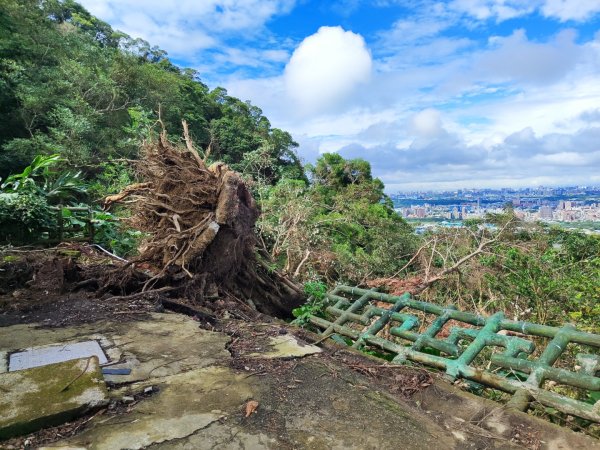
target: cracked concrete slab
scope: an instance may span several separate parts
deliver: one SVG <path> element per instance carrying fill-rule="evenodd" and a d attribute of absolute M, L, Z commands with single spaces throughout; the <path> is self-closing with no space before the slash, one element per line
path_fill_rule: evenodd
<path fill-rule="evenodd" d="M 79 359 L 2 374 L 0 376 L 0 439 L 35 431 L 41 428 L 56 425 L 77 417 L 86 412 L 108 404 L 108 394 L 101 375 L 97 356 L 85 359 Z"/>
<path fill-rule="evenodd" d="M 95 420 L 92 427 L 78 436 L 61 443 L 61 445 L 84 447 L 91 450 L 138 449 L 154 444 L 179 440 L 195 433 L 226 417 L 233 412 L 241 410 L 246 400 L 252 397 L 254 391 L 246 374 L 237 374 L 225 367 L 214 366 L 163 377 L 152 379 L 152 385 L 159 388 L 159 393 L 140 403 L 126 416 L 116 416 Z M 142 382 L 125 387 L 120 392 L 134 392 L 142 390 L 148 383 Z"/>

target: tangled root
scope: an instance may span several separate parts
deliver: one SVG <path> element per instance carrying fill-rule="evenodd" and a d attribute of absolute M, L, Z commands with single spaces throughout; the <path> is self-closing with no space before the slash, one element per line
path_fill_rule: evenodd
<path fill-rule="evenodd" d="M 278 315 L 287 315 L 302 302 L 301 291 L 296 285 L 275 272 L 267 270 L 255 257 L 255 242 L 254 225 L 259 214 L 255 201 L 240 176 L 223 163 L 216 163 L 208 167 L 193 147 L 186 132 L 186 148 L 180 148 L 172 144 L 163 131 L 157 140 L 144 142 L 141 157 L 136 166 L 139 176 L 144 181 L 129 186 L 120 193 L 106 198 L 105 205 L 126 201 L 132 205 L 133 214 L 128 221 L 131 226 L 146 233 L 149 237 L 140 245 L 138 260 L 157 268 L 157 272 L 142 285 L 142 291 L 165 285 L 181 285 L 186 297 L 196 301 L 225 294 L 243 298 L 262 312 Z"/>

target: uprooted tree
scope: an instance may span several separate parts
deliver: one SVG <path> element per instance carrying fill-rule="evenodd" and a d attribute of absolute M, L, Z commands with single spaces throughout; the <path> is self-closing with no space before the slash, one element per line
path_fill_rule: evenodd
<path fill-rule="evenodd" d="M 140 159 L 135 164 L 141 182 L 129 186 L 120 193 L 106 198 L 105 206 L 125 201 L 133 208 L 129 223 L 133 227 L 147 233 L 148 237 L 139 247 L 139 255 L 127 269 L 121 271 L 108 282 L 113 285 L 128 286 L 127 291 L 140 293 L 162 291 L 203 305 L 219 295 L 243 300 L 263 313 L 280 316 L 287 315 L 303 301 L 301 288 L 270 267 L 255 250 L 255 234 L 254 225 L 259 213 L 255 202 L 241 177 L 222 163 L 215 163 L 208 167 L 193 146 L 184 121 L 186 148 L 181 148 L 169 142 L 165 130 L 155 139 L 146 141 L 142 146 Z M 150 275 L 137 269 L 142 266 L 150 269 Z"/>

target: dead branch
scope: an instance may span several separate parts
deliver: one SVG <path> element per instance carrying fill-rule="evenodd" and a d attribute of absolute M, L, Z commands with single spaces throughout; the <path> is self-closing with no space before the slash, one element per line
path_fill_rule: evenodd
<path fill-rule="evenodd" d="M 301 268 L 308 259 L 310 255 L 311 251 L 307 249 L 304 257 L 298 265 L 293 275 L 294 278 L 298 277 Z"/>
<path fill-rule="evenodd" d="M 494 243 L 497 242 L 507 228 L 513 221 L 508 221 L 494 238 L 480 241 L 478 247 L 472 252 L 458 260 L 456 263 L 451 266 L 444 269 L 433 277 L 431 278 L 428 277 L 428 270 L 426 273 L 427 275 L 425 279 L 418 288 L 418 293 L 426 289 L 434 283 L 445 278 L 450 274 L 458 270 L 465 263 L 476 256 L 484 252 L 485 248 Z M 431 258 L 429 263 L 431 264 Z M 435 241 L 434 246 L 435 248 Z"/>

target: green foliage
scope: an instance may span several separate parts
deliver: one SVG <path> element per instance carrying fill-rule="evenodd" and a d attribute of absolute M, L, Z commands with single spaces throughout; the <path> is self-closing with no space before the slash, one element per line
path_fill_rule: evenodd
<path fill-rule="evenodd" d="M 86 187 L 81 177 L 81 172 L 62 171 L 64 172 L 52 171 L 62 160 L 58 154 L 46 156 L 40 155 L 35 157 L 31 164 L 24 169 L 23 172 L 9 176 L 4 183 L 0 185 L 0 191 L 7 193 L 14 193 L 21 194 L 25 192 L 33 193 L 45 197 L 48 203 L 52 204 L 73 201 L 86 194 Z"/>
<path fill-rule="evenodd" d="M 84 175 L 92 178 L 96 175 L 95 166 L 111 157 L 135 158 L 142 139 L 147 138 L 157 123 L 159 108 L 161 120 L 169 133 L 178 138 L 182 133 L 181 119 L 187 120 L 193 141 L 202 148 L 212 142 L 213 156 L 239 168 L 254 166 L 253 152 L 264 151 L 268 152 L 269 164 L 250 174 L 274 183 L 285 174 L 302 177 L 302 169 L 295 151 L 297 145 L 288 133 L 271 127 L 270 123 L 259 108 L 230 96 L 221 87 L 212 91 L 199 80 L 194 70 L 178 68 L 168 60 L 166 52 L 140 39 L 135 39 L 116 31 L 72 0 L 1 0 L 0 53 L 0 140 L 0 178 L 21 171 L 35 155 L 58 153 L 71 167 L 84 170 Z"/>
<path fill-rule="evenodd" d="M 16 193 L 0 193 L 0 242 L 21 243 L 30 242 L 39 239 L 41 234 L 56 226 L 55 213 L 51 211 L 45 197 L 38 195 L 35 192 L 27 191 Z"/>
<path fill-rule="evenodd" d="M 85 186 L 80 177 L 80 173 L 64 172 L 56 172 L 56 166 L 62 161 L 58 154 L 46 156 L 38 155 L 21 173 L 10 175 L 0 186 L 0 240 L 13 243 L 23 243 L 39 240 L 44 235 L 57 227 L 56 212 L 50 209 L 50 205 L 73 200 L 85 194 Z"/>
<path fill-rule="evenodd" d="M 326 296 L 327 290 L 327 286 L 321 282 L 310 281 L 304 284 L 304 291 L 308 298 L 307 302 L 303 305 L 293 310 L 292 313 L 295 319 L 292 323 L 301 326 L 308 325 L 310 316 L 313 315 L 320 317 L 324 317 L 326 307 L 329 306 L 329 302 Z"/>
<path fill-rule="evenodd" d="M 313 180 L 315 184 L 325 186 L 336 191 L 351 184 L 359 184 L 372 181 L 371 168 L 369 163 L 362 159 L 345 160 L 342 156 L 336 153 L 326 153 L 321 156 L 314 166 L 309 166 L 309 171 L 311 172 Z"/>
<path fill-rule="evenodd" d="M 80 173 L 75 173 L 68 171 L 58 171 L 56 166 L 64 160 L 57 155 L 44 156 L 39 155 L 20 173 L 9 176 L 0 187 L 0 242 L 23 243 L 39 241 L 46 235 L 57 230 L 57 211 L 50 209 L 50 204 L 67 203 L 72 202 L 87 193 L 87 186 L 80 177 Z M 135 252 L 142 237 L 142 233 L 128 227 L 116 216 L 107 212 L 97 210 L 93 212 L 96 242 L 119 255 L 129 255 Z M 130 182 L 129 173 L 122 164 L 105 163 L 105 170 L 96 185 L 97 192 L 122 186 Z M 84 231 L 86 226 L 86 222 L 66 208 L 61 208 L 61 215 L 66 228 Z M 86 204 L 76 204 L 80 207 Z"/>
<path fill-rule="evenodd" d="M 4 181 L 3 192 L 43 196 L 37 203 L 64 204 L 86 201 L 86 193 L 96 201 L 109 194 L 117 192 L 136 179 L 123 160 L 136 159 L 140 143 L 157 132 L 160 121 L 173 138 L 180 139 L 183 119 L 187 120 L 191 137 L 199 149 L 211 147 L 210 158 L 223 160 L 266 187 L 285 177 L 305 178 L 290 134 L 273 127 L 258 107 L 230 96 L 221 88 L 210 90 L 192 69 L 180 69 L 168 60 L 166 52 L 141 39 L 135 39 L 116 31 L 72 0 L 0 0 L 0 117 L 0 177 L 12 176 Z M 115 219 L 125 212 L 117 210 L 115 217 L 99 217 L 100 241 L 121 254 L 131 253 L 140 237 Z M 34 201 L 29 195 L 19 202 Z"/>
<path fill-rule="evenodd" d="M 54 154 L 55 155 L 45 156 L 39 155 L 35 157 L 29 166 L 25 167 L 22 173 L 10 175 L 0 187 L 4 192 L 17 192 L 27 190 L 35 190 L 36 183 L 35 178 L 41 176 L 46 178 L 48 174 L 48 168 L 60 161 L 60 155 Z"/>
<path fill-rule="evenodd" d="M 88 191 L 92 198 L 100 200 L 111 194 L 119 192 L 135 181 L 134 175 L 130 167 L 125 163 L 109 159 L 108 161 L 100 163 L 97 167 L 97 173 L 93 181 L 89 186 Z"/>
<path fill-rule="evenodd" d="M 493 265 L 497 270 L 487 275 L 487 280 L 491 288 L 507 299 L 517 300 L 524 313 L 533 315 L 538 322 L 559 325 L 567 318 L 577 322 L 581 327 L 597 331 L 600 323 L 600 240 L 597 236 L 589 236 L 579 233 L 553 229 L 550 233 L 540 233 L 534 236 L 537 245 L 524 249 L 511 245 L 499 245 L 496 249 L 498 258 Z"/>
<path fill-rule="evenodd" d="M 259 221 L 258 226 L 267 249 L 285 271 L 296 272 L 304 278 L 322 277 L 329 282 L 364 283 L 369 277 L 388 276 L 399 270 L 413 251 L 416 241 L 411 228 L 392 208 L 388 198 L 383 192 L 383 185 L 379 179 L 372 179 L 370 165 L 362 160 L 345 161 L 340 155 L 324 154 L 309 171 L 311 183 L 300 180 L 281 179 L 275 186 L 259 191 L 263 214 Z"/>
<path fill-rule="evenodd" d="M 136 252 L 140 242 L 143 237 L 143 233 L 126 226 L 119 218 L 107 212 L 94 211 L 95 242 L 111 251 L 117 255 L 122 257 L 134 255 Z"/>
<path fill-rule="evenodd" d="M 315 281 L 310 281 L 305 283 L 304 290 L 305 294 L 319 301 L 324 301 L 327 291 L 327 285 L 321 282 Z"/>
<path fill-rule="evenodd" d="M 580 328 L 596 333 L 600 331 L 600 236 L 514 221 L 507 224 L 509 212 L 490 218 L 503 227 L 503 232 L 485 251 L 461 266 L 460 271 L 438 282 L 424 294 L 428 300 L 449 303 L 463 304 L 466 309 L 476 307 L 478 311 L 489 313 L 501 310 L 514 320 L 527 320 L 550 325 L 559 326 L 566 322 L 572 322 Z M 448 257 L 447 266 L 474 251 L 479 244 L 480 239 L 473 239 L 478 234 L 472 230 L 441 231 L 434 236 L 436 254 Z M 424 261 L 436 261 L 430 255 L 432 248 L 426 250 Z"/>
<path fill-rule="evenodd" d="M 73 201 L 86 195 L 87 193 L 87 188 L 81 176 L 81 172 L 75 172 L 67 171 L 56 174 L 58 175 L 54 178 L 46 178 L 41 188 L 42 193 L 44 194 L 50 203 L 55 204 Z"/>

